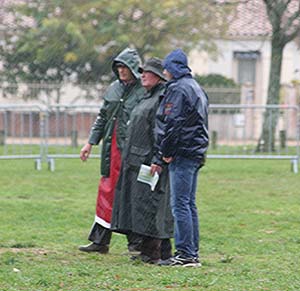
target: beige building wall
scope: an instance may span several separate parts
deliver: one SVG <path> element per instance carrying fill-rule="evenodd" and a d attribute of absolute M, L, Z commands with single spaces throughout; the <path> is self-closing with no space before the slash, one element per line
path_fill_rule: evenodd
<path fill-rule="evenodd" d="M 267 97 L 269 73 L 270 69 L 271 49 L 270 41 L 266 39 L 262 39 L 260 40 L 222 40 L 216 41 L 219 50 L 218 57 L 215 59 L 209 56 L 206 52 L 192 51 L 189 56 L 189 64 L 194 74 L 199 74 L 201 75 L 214 73 L 223 75 L 236 81 L 238 76 L 237 67 L 237 62 L 234 58 L 234 51 L 260 51 L 260 57 L 257 61 L 256 70 L 256 81 L 254 93 L 254 98 L 253 102 L 256 104 L 265 104 Z M 300 51 L 295 42 L 291 42 L 285 47 L 282 66 L 281 83 L 284 84 L 289 84 L 293 80 L 300 78 Z"/>

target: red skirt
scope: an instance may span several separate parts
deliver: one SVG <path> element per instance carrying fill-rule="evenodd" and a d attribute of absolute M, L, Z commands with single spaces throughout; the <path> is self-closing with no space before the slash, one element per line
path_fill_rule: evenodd
<path fill-rule="evenodd" d="M 111 149 L 110 164 L 110 172 L 109 177 L 101 177 L 98 188 L 98 193 L 96 206 L 96 210 L 95 221 L 106 228 L 110 228 L 110 225 L 112 213 L 115 189 L 118 179 L 120 171 L 121 165 L 121 155 L 120 150 L 117 148 L 116 127 L 113 132 Z"/>

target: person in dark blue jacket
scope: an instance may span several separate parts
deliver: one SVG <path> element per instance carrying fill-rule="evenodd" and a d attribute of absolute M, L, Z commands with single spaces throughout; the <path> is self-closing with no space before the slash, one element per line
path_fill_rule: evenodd
<path fill-rule="evenodd" d="M 192 77 L 185 53 L 180 49 L 176 49 L 166 56 L 163 62 L 165 76 L 169 80 L 166 85 L 166 91 L 156 115 L 155 138 L 156 139 L 155 150 L 156 151 L 152 166 L 152 173 L 155 172 L 162 161 L 168 163 L 171 191 L 171 205 L 175 223 L 175 245 L 176 251 L 172 259 L 163 263 L 170 265 L 195 266 L 201 266 L 199 259 L 199 230 L 198 217 L 196 203 L 196 191 L 198 171 L 204 163 L 209 142 L 208 129 L 208 98 L 206 93 Z"/>

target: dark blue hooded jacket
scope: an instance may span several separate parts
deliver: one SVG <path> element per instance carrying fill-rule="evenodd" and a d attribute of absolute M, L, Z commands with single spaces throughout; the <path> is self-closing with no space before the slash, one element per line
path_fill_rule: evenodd
<path fill-rule="evenodd" d="M 174 157 L 179 156 L 203 162 L 209 143 L 208 128 L 208 98 L 205 92 L 193 78 L 190 73 L 191 71 L 187 63 L 187 58 L 184 52 L 180 49 L 176 49 L 166 56 L 163 62 L 164 68 L 172 74 L 173 78 L 166 85 L 167 87 L 163 99 L 157 112 L 156 119 L 155 135 L 156 139 L 156 157 L 153 162 L 158 164 L 162 157 Z"/>

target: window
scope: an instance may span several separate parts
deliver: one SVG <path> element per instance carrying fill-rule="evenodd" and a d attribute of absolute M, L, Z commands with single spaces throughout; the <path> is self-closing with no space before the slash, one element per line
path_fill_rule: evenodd
<path fill-rule="evenodd" d="M 258 51 L 253 51 L 241 52 L 238 51 L 234 52 L 234 58 L 237 62 L 237 82 L 240 84 L 248 83 L 255 84 L 256 78 L 256 66 L 257 60 L 260 56 L 260 52 Z"/>

